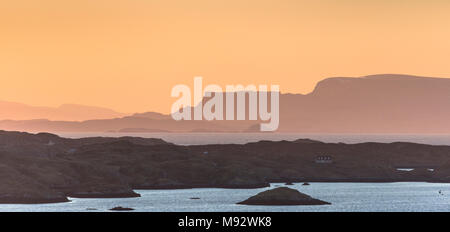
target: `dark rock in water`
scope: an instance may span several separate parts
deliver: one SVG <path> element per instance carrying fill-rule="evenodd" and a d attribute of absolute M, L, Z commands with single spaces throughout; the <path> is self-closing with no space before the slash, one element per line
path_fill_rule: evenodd
<path fill-rule="evenodd" d="M 97 208 L 86 208 L 86 210 L 90 211 L 99 210 Z"/>
<path fill-rule="evenodd" d="M 189 199 L 194 200 L 199 200 L 201 198 L 197 197 L 192 197 Z"/>
<path fill-rule="evenodd" d="M 285 185 L 293 185 L 293 183 L 291 182 L 286 182 Z"/>
<path fill-rule="evenodd" d="M 269 190 L 259 193 L 256 195 L 251 197 L 244 201 L 238 203 L 236 204 L 251 205 L 327 205 L 331 203 L 312 198 L 311 196 L 301 193 L 297 190 L 285 187 L 281 187 Z"/>
<path fill-rule="evenodd" d="M 310 184 L 306 182 L 301 185 L 305 186 L 309 186 Z"/>
<path fill-rule="evenodd" d="M 110 210 L 115 211 L 131 211 L 135 209 L 132 208 L 128 208 L 120 206 L 116 206 L 118 207 L 111 208 Z"/>

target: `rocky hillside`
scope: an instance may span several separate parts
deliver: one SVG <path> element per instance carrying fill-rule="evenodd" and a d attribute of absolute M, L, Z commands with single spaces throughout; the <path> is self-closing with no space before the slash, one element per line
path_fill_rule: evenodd
<path fill-rule="evenodd" d="M 1 131 L 0 136 L 0 202 L 28 203 L 55 202 L 65 201 L 67 197 L 138 197 L 131 189 L 156 189 L 201 187 L 254 188 L 267 186 L 269 182 L 343 181 L 378 181 L 382 182 L 399 181 L 433 181 L 446 182 L 450 181 L 450 171 L 448 163 L 450 159 L 450 146 L 436 146 L 408 143 L 364 143 L 358 144 L 326 143 L 310 140 L 285 141 L 277 142 L 264 141 L 242 145 L 223 145 L 179 146 L 167 143 L 161 140 L 126 137 L 120 138 L 100 138 L 66 139 L 50 134 L 32 134 Z M 398 167 L 412 167 L 416 170 L 408 172 L 397 170 Z M 329 162 L 317 162 L 318 157 L 329 157 Z"/>

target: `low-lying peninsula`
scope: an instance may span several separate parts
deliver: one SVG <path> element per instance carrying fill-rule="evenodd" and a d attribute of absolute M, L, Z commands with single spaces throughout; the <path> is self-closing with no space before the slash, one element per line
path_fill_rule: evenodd
<path fill-rule="evenodd" d="M 91 198 L 114 197 L 139 197 L 132 189 L 169 189 L 207 187 L 234 188 L 255 188 L 266 187 L 272 182 L 315 182 L 319 181 L 376 182 L 413 181 L 450 182 L 450 146 L 437 146 L 409 143 L 364 143 L 358 144 L 326 143 L 304 139 L 277 142 L 263 141 L 247 144 L 180 146 L 168 143 L 160 139 L 151 139 L 131 137 L 111 138 L 99 137 L 76 139 L 69 139 L 46 133 L 34 134 L 15 132 L 0 131 L 0 203 L 46 203 L 67 201 L 69 197 L 86 197 Z M 402 171 L 402 168 L 415 169 L 411 171 Z"/>

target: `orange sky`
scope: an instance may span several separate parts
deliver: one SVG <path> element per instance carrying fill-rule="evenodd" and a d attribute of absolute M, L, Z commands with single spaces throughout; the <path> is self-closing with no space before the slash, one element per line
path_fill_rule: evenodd
<path fill-rule="evenodd" d="M 381 73 L 399 73 L 432 76 L 450 77 L 450 2 L 446 0 L 212 0 L 23 0 L 0 0 L 0 99 L 44 106 L 55 106 L 65 103 L 75 103 L 108 107 L 123 112 L 153 111 L 168 112 L 175 99 L 170 98 L 170 89 L 177 84 L 192 84 L 194 76 L 203 76 L 205 82 L 222 85 L 231 84 L 279 84 L 282 92 L 309 93 L 318 80 L 331 76 L 357 76 Z"/>

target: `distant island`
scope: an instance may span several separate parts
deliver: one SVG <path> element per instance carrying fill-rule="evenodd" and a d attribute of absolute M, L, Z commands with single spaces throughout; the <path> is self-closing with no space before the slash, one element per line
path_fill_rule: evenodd
<path fill-rule="evenodd" d="M 69 139 L 46 133 L 32 134 L 20 132 L 0 131 L 0 203 L 44 203 L 68 201 L 68 197 L 105 198 L 112 197 L 140 197 L 133 189 L 173 189 L 207 187 L 230 188 L 255 188 L 266 187 L 273 182 L 388 182 L 407 181 L 450 182 L 450 146 L 435 146 L 420 144 L 399 142 L 395 143 L 363 143 L 357 144 L 327 143 L 306 139 L 279 142 L 263 141 L 241 145 L 232 144 L 221 145 L 181 146 L 168 143 L 160 139 L 150 139 L 134 137 L 109 138 L 100 137 Z"/>

